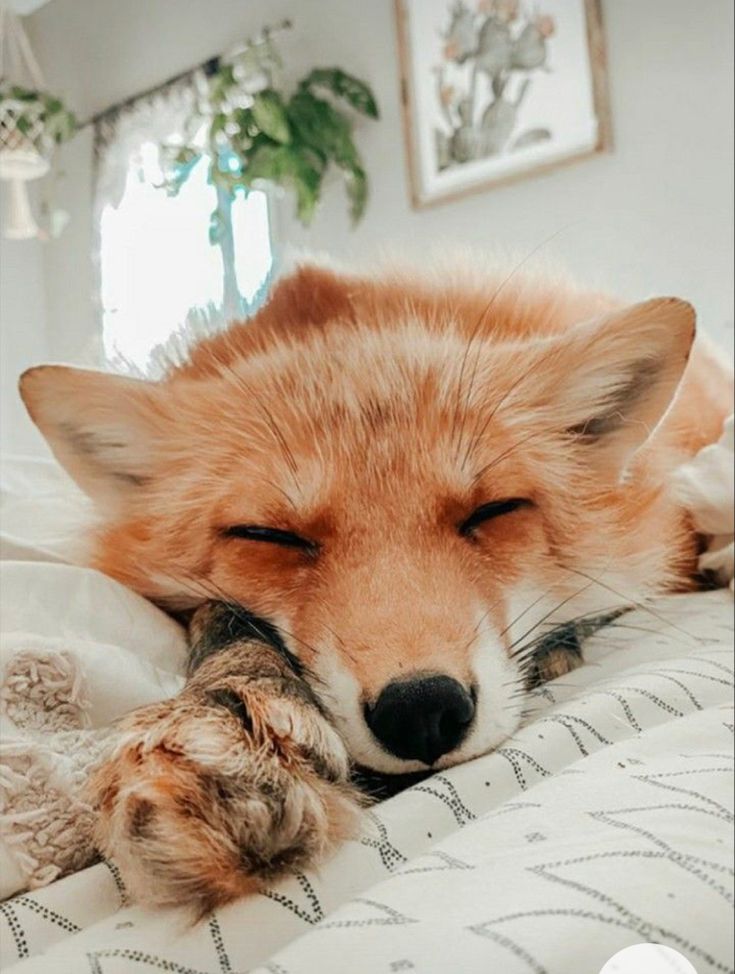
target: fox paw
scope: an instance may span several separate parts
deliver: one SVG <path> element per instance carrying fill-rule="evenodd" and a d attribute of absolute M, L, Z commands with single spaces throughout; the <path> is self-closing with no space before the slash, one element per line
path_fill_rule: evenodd
<path fill-rule="evenodd" d="M 358 801 L 348 783 L 349 765 L 342 741 L 318 708 L 297 694 L 276 695 L 274 688 L 231 677 L 217 685 L 198 686 L 195 679 L 178 697 L 134 711 L 126 720 L 114 750 L 91 780 L 92 800 L 98 812 L 96 839 L 100 852 L 116 861 L 132 898 L 151 905 L 192 905 L 199 916 L 230 900 L 253 891 L 279 875 L 319 862 L 356 829 Z"/>

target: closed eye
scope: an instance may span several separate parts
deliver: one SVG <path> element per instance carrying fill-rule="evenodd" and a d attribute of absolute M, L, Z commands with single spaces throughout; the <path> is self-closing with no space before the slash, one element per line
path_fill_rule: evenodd
<path fill-rule="evenodd" d="M 508 498 L 487 503 L 480 506 L 464 521 L 459 526 L 459 534 L 467 537 L 476 527 L 485 522 L 511 513 L 522 508 L 535 506 L 531 500 L 523 498 Z"/>
<path fill-rule="evenodd" d="M 277 545 L 282 547 L 299 549 L 314 555 L 318 550 L 318 545 L 314 542 L 289 531 L 258 525 L 234 525 L 226 528 L 221 532 L 223 537 L 240 539 Z"/>

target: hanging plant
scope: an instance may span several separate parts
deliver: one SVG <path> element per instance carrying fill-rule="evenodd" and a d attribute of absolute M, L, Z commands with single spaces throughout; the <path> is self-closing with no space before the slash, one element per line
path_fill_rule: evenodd
<path fill-rule="evenodd" d="M 77 128 L 76 119 L 59 98 L 42 90 L 7 83 L 0 86 L 0 178 L 9 182 L 8 205 L 3 231 L 4 236 L 9 239 L 50 238 L 60 234 L 68 219 L 68 213 L 50 206 L 47 198 L 41 208 L 45 215 L 42 228 L 38 225 L 32 212 L 25 183 L 45 177 L 51 168 L 55 150 L 74 135 Z"/>
<path fill-rule="evenodd" d="M 20 18 L 0 4 L 0 62 L 3 66 L 3 78 L 0 84 L 0 179 L 9 182 L 8 205 L 3 225 L 3 236 L 10 239 L 28 239 L 39 236 L 46 237 L 59 233 L 67 214 L 48 209 L 49 230 L 40 230 L 33 215 L 25 184 L 43 177 L 49 172 L 56 148 L 74 135 L 77 125 L 75 118 L 59 98 L 47 92 L 41 70 L 34 56 Z"/>
<path fill-rule="evenodd" d="M 262 182 L 272 183 L 294 193 L 298 219 L 306 226 L 312 219 L 322 191 L 324 177 L 332 166 L 342 174 L 354 224 L 363 216 L 368 196 L 368 182 L 363 163 L 352 136 L 353 121 L 346 109 L 377 120 L 378 107 L 368 85 L 338 68 L 315 69 L 299 82 L 290 96 L 283 93 L 274 80 L 281 63 L 270 32 L 266 29 L 260 38 L 227 60 L 209 64 L 200 102 L 185 128 L 193 136 L 184 144 L 161 146 L 166 191 L 177 194 L 203 155 L 210 160 L 210 181 L 231 195 L 239 188 L 250 190 Z M 217 238 L 218 211 L 214 211 L 211 237 Z"/>
<path fill-rule="evenodd" d="M 0 88 L 0 150 L 3 154 L 22 150 L 36 153 L 45 158 L 59 145 L 71 138 L 76 130 L 76 118 L 60 99 L 46 92 L 15 85 L 3 84 Z"/>

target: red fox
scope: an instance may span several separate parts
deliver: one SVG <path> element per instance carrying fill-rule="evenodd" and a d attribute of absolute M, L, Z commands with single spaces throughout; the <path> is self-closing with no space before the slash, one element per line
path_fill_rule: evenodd
<path fill-rule="evenodd" d="M 92 565 L 172 611 L 192 614 L 190 679 L 180 696 L 132 713 L 93 782 L 100 849 L 115 856 L 134 895 L 153 903 L 190 902 L 203 911 L 257 887 L 274 875 L 315 862 L 354 829 L 358 800 L 349 779 L 351 764 L 391 775 L 447 767 L 498 747 L 520 724 L 528 681 L 559 675 L 580 662 L 576 647 L 548 645 L 555 626 L 615 612 L 660 592 L 694 588 L 699 540 L 670 487 L 672 470 L 718 437 L 732 401 L 731 376 L 695 337 L 695 311 L 682 299 L 658 298 L 630 306 L 557 280 L 520 272 L 482 277 L 445 269 L 432 280 L 400 269 L 365 277 L 306 264 L 276 284 L 268 302 L 252 320 L 200 341 L 156 383 L 55 365 L 32 368 L 21 378 L 23 401 L 58 459 L 96 503 L 101 517 L 92 537 Z"/>

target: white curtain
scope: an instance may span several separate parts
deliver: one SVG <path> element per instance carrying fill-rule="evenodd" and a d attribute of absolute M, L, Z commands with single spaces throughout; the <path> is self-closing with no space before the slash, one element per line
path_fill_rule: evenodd
<path fill-rule="evenodd" d="M 161 185 L 164 178 L 159 159 L 159 146 L 199 143 L 192 115 L 206 81 L 201 71 L 104 114 L 95 124 L 95 182 L 94 205 L 95 261 L 105 354 L 117 367 L 128 365 L 155 373 L 162 358 L 159 346 L 165 346 L 164 357 L 182 344 L 182 333 L 190 330 L 192 316 L 199 331 L 220 328 L 223 321 L 245 317 L 257 307 L 267 288 L 272 268 L 269 201 L 263 193 L 238 194 L 237 202 L 208 182 L 209 161 L 205 159 L 196 165 L 175 200 L 169 199 Z M 209 243 L 209 216 L 216 209 L 220 215 L 218 240 Z M 233 231 L 239 233 L 236 248 Z"/>
<path fill-rule="evenodd" d="M 147 142 L 164 143 L 181 141 L 186 122 L 195 107 L 197 92 L 197 75 L 164 87 L 150 95 L 144 95 L 107 112 L 95 122 L 95 148 L 96 170 L 95 205 L 96 215 L 107 205 L 118 206 L 122 198 L 128 172 L 132 163 L 141 162 L 141 147 Z"/>

